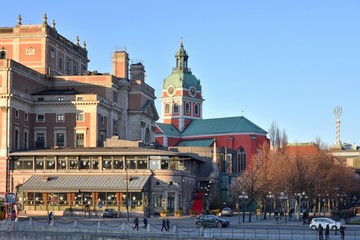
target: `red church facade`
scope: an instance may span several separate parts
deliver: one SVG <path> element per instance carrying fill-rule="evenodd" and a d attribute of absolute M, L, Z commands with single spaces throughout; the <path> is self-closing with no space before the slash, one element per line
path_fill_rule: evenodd
<path fill-rule="evenodd" d="M 180 48 L 175 54 L 176 62 L 176 66 L 168 77 L 164 80 L 161 97 L 162 105 L 162 123 L 158 122 L 155 132 L 155 139 L 157 144 L 172 148 L 178 149 L 178 151 L 190 151 L 201 156 L 208 157 L 207 164 L 204 168 L 203 174 L 205 183 L 211 181 L 210 177 L 216 175 L 218 180 L 222 202 L 227 200 L 229 186 L 232 178 L 239 176 L 245 169 L 254 154 L 257 154 L 259 147 L 265 142 L 269 142 L 267 136 L 267 132 L 243 116 L 207 119 L 202 118 L 203 112 L 202 103 L 204 100 L 202 96 L 202 87 L 200 81 L 192 74 L 191 70 L 188 66 L 188 55 L 181 41 Z M 211 152 L 206 154 L 206 148 Z"/>

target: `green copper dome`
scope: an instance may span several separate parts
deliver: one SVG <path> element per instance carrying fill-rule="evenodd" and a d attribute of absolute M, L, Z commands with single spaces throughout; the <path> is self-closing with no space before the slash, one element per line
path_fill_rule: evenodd
<path fill-rule="evenodd" d="M 192 86 L 196 88 L 196 90 L 201 92 L 201 87 L 200 80 L 199 80 L 191 73 L 191 69 L 187 66 L 188 61 L 188 57 L 187 53 L 184 48 L 181 40 L 180 48 L 176 53 L 175 57 L 176 59 L 176 66 L 173 70 L 171 74 L 165 79 L 163 85 L 163 89 L 168 89 L 168 87 L 172 85 L 176 88 L 183 88 L 188 89 Z"/>

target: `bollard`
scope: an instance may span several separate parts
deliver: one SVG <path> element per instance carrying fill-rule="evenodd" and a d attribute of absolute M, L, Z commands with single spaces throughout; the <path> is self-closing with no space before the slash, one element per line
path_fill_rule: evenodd
<path fill-rule="evenodd" d="M 53 217 L 51 220 L 51 224 L 49 225 L 54 226 L 55 222 Z"/>
<path fill-rule="evenodd" d="M 123 222 L 121 226 L 121 230 L 124 231 L 125 231 L 126 225 L 125 227 L 125 222 Z"/>
<path fill-rule="evenodd" d="M 74 224 L 74 228 L 77 228 L 78 227 L 78 223 L 76 218 Z"/>
<path fill-rule="evenodd" d="M 31 216 L 29 220 L 29 225 L 32 226 L 33 224 L 33 220 Z"/>
<path fill-rule="evenodd" d="M 150 226 L 152 225 L 148 224 L 147 227 L 147 231 L 150 232 Z"/>
<path fill-rule="evenodd" d="M 177 226 L 175 224 L 173 227 L 173 233 L 176 234 L 177 232 Z"/>
<path fill-rule="evenodd" d="M 101 230 L 101 222 L 99 220 L 98 223 L 97 229 L 100 230 Z"/>

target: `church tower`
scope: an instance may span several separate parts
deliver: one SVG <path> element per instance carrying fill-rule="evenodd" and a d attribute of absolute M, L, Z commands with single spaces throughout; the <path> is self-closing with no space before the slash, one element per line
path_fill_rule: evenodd
<path fill-rule="evenodd" d="M 162 88 L 161 103 L 162 101 L 162 123 L 173 124 L 179 131 L 183 131 L 193 119 L 202 119 L 202 103 L 204 100 L 202 97 L 202 90 L 200 82 L 192 73 L 191 70 L 188 66 L 188 59 L 189 57 L 183 46 L 183 42 L 181 40 L 179 50 L 175 53 L 176 66 L 168 77 L 164 81 Z"/>

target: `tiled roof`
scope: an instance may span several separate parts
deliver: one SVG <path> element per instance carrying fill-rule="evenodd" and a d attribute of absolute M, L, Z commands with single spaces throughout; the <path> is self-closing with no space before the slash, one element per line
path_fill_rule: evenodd
<path fill-rule="evenodd" d="M 105 192 L 114 191 L 118 192 L 121 191 L 126 191 L 126 178 L 116 175 L 63 175 L 59 176 L 53 175 L 43 177 L 45 176 L 31 176 L 22 186 L 23 190 L 27 192 L 67 192 L 90 191 L 94 191 Z M 140 191 L 144 186 L 148 180 L 150 176 L 132 176 L 132 180 L 128 182 L 128 191 Z"/>
<path fill-rule="evenodd" d="M 197 140 L 180 141 L 176 146 L 188 146 L 192 147 L 190 146 L 205 147 L 210 147 L 211 145 L 214 141 L 214 140 L 212 137 L 211 139 L 207 139 Z"/>
<path fill-rule="evenodd" d="M 183 137 L 187 137 L 201 135 L 214 135 L 232 133 L 240 133 L 257 134 L 266 135 L 267 132 L 255 124 L 244 117 L 240 116 L 240 117 L 215 118 L 213 119 L 197 119 L 192 121 L 182 134 Z"/>
<path fill-rule="evenodd" d="M 165 133 L 165 135 L 173 137 L 180 137 L 180 133 L 176 128 L 176 127 L 171 124 L 160 123 L 156 123 L 159 128 Z"/>

